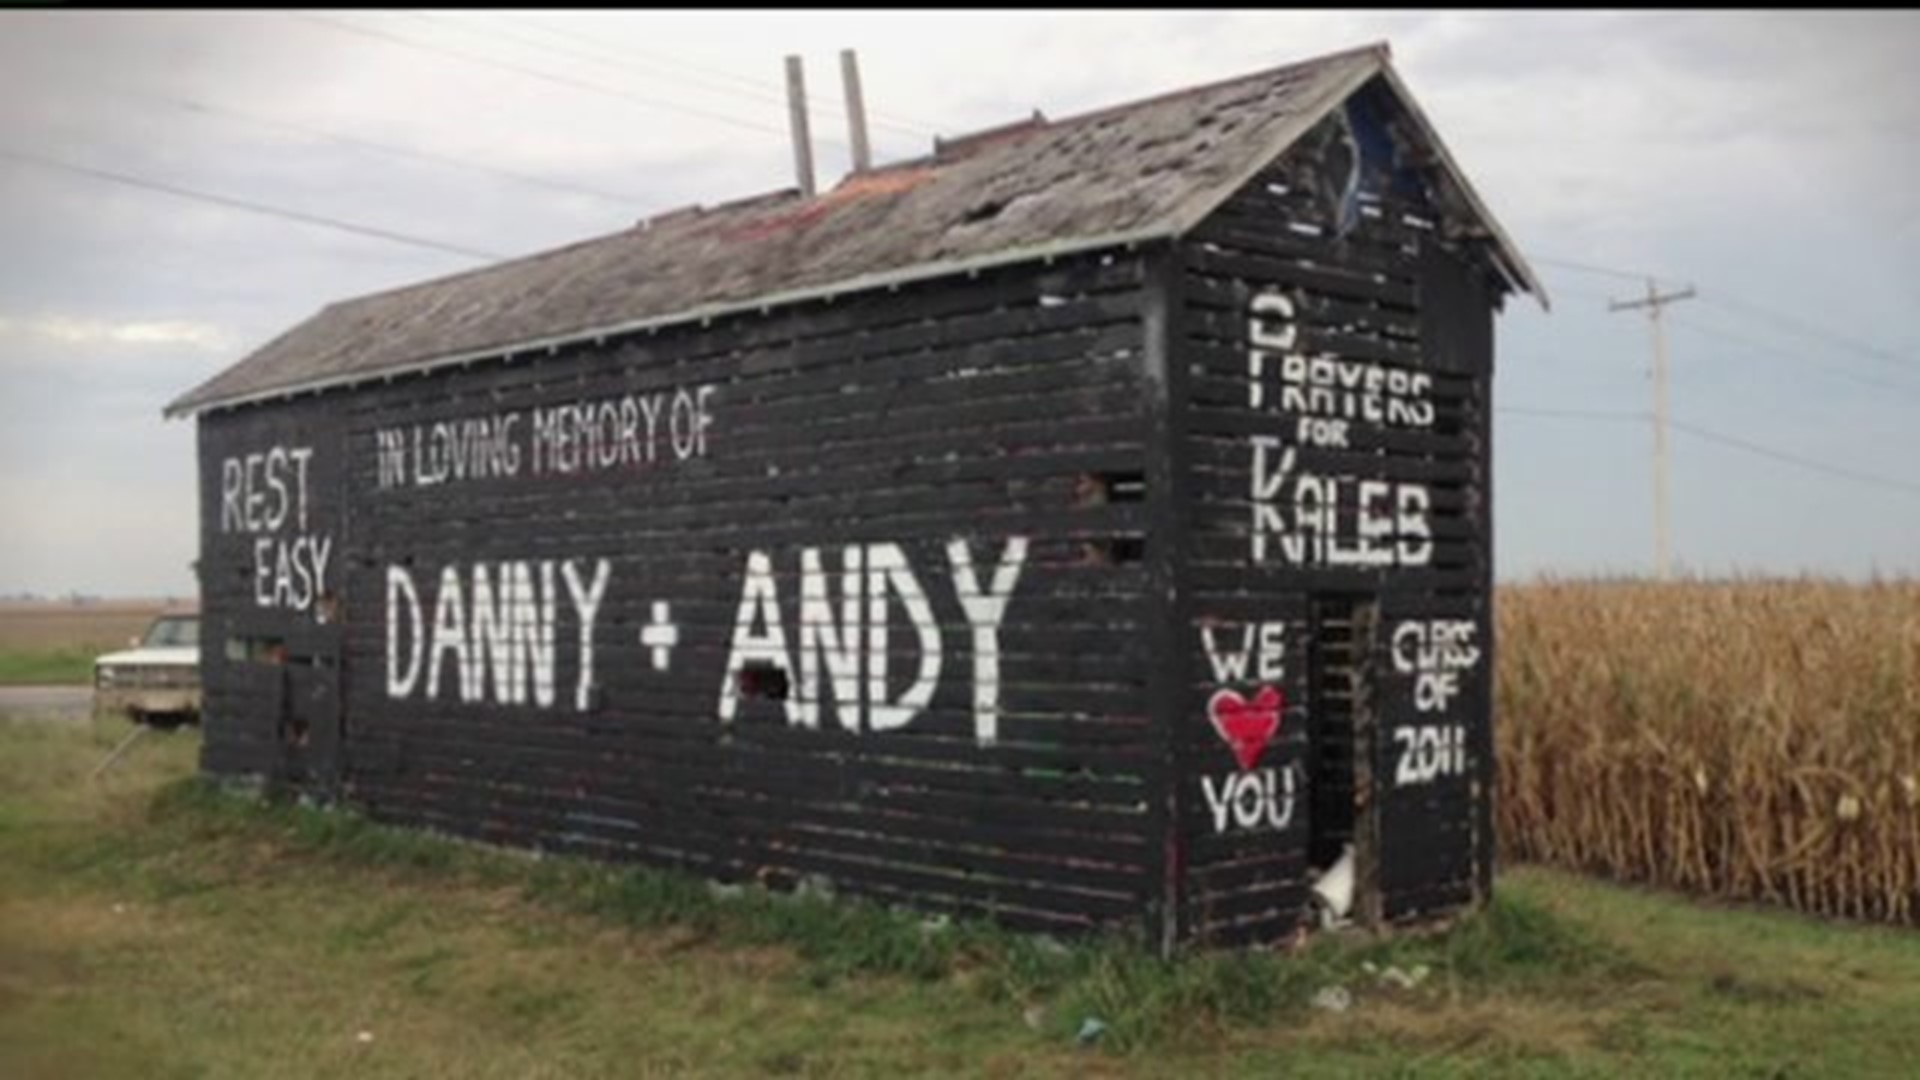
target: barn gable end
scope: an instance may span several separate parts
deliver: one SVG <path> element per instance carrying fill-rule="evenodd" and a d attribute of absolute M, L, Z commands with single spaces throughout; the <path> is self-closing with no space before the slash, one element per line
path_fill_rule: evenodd
<path fill-rule="evenodd" d="M 1055 930 L 1132 927 L 1159 944 L 1277 942 L 1310 920 L 1312 888 L 1352 845 L 1360 918 L 1421 919 L 1484 898 L 1488 882 L 1491 317 L 1503 294 L 1538 285 L 1461 177 L 1375 47 L 1085 115 L 941 145 L 930 158 L 875 170 L 809 201 L 784 193 L 655 221 L 607 238 L 329 307 L 171 405 L 199 417 L 207 771 L 262 774 L 391 819 L 524 846 L 681 866 L 718 879 L 783 884 L 824 877 L 844 891 Z"/>
<path fill-rule="evenodd" d="M 1490 887 L 1492 836 L 1485 812 L 1490 781 L 1490 488 L 1491 320 L 1500 280 L 1497 264 L 1391 85 L 1374 80 L 1258 173 L 1184 237 L 1170 257 L 1178 300 L 1169 353 L 1182 357 L 1171 391 L 1169 528 L 1179 597 L 1168 619 L 1186 638 L 1166 654 L 1183 667 L 1175 716 L 1176 828 L 1184 847 L 1179 936 L 1225 943 L 1270 940 L 1297 927 L 1311 892 L 1350 852 L 1360 884 L 1353 901 L 1373 920 L 1412 920 L 1467 905 Z M 1270 715 L 1273 730 L 1250 765 L 1229 737 L 1234 724 L 1258 734 Z"/>

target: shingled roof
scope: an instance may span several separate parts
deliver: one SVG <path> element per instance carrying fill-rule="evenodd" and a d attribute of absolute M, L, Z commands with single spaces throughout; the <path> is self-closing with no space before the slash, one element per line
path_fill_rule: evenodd
<path fill-rule="evenodd" d="M 334 303 L 173 402 L 166 414 L 178 415 L 590 338 L 1038 258 L 1183 235 L 1370 79 L 1384 78 L 1439 159 L 1443 186 L 1490 237 L 1492 261 L 1512 288 L 1546 299 L 1538 280 L 1472 191 L 1392 70 L 1386 45 L 1379 44 L 1061 120 L 1034 120 L 936 147 L 934 155 L 855 175 L 812 199 L 789 190 L 704 210 L 679 211 L 600 238 L 399 289 Z"/>

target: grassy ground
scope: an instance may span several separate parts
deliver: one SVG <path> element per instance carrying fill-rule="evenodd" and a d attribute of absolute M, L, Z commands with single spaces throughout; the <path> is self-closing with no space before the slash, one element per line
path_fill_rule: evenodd
<path fill-rule="evenodd" d="M 90 684 L 92 680 L 94 659 L 103 651 L 90 648 L 59 648 L 5 651 L 0 653 L 0 685 Z"/>
<path fill-rule="evenodd" d="M 0 1077 L 851 1075 L 1905 1075 L 1920 1055 L 1920 942 L 1913 934 L 1699 905 L 1530 869 L 1504 875 L 1495 907 L 1446 935 L 1374 944 L 1323 940 L 1301 956 L 1214 956 L 1164 965 L 1111 945 L 1064 949 L 966 926 L 931 932 L 910 916 L 746 893 L 726 899 L 673 877 L 501 854 L 368 825 L 350 815 L 260 805 L 191 783 L 195 734 L 148 735 L 98 782 L 86 774 L 128 727 L 0 720 Z M 1431 969 L 1417 990 L 1385 986 L 1365 965 Z M 1353 1008 L 1335 1015 L 1306 1004 L 1316 990 L 1338 983 L 1353 993 Z M 1091 1048 L 1073 1038 L 1088 1015 L 1109 1025 Z"/>
<path fill-rule="evenodd" d="M 93 659 L 102 653 L 127 649 L 130 638 L 142 635 L 156 616 L 165 611 L 190 610 L 190 603 L 161 600 L 104 600 L 78 604 L 61 601 L 8 601 L 0 601 L 0 685 L 43 684 L 83 684 L 91 681 Z"/>

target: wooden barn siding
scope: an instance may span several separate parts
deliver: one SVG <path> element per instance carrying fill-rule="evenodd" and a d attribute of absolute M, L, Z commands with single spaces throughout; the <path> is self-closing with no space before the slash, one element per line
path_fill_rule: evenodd
<path fill-rule="evenodd" d="M 277 573 L 280 546 L 298 547 L 302 540 L 326 542 L 325 584 L 328 592 L 337 592 L 345 572 L 345 504 L 338 424 L 325 404 L 309 400 L 273 408 L 241 411 L 201 422 L 198 432 L 201 549 L 198 570 L 202 602 L 203 768 L 215 774 L 326 778 L 334 749 L 325 732 L 313 732 L 304 748 L 282 738 L 281 726 L 313 699 L 316 680 L 327 679 L 337 658 L 337 628 L 319 622 L 322 599 L 317 589 L 275 592 L 272 576 L 264 586 L 269 604 L 259 603 L 255 544 L 267 541 L 267 566 Z M 250 489 L 260 493 L 252 529 L 242 515 L 224 514 L 228 462 L 236 464 L 245 478 L 249 454 L 261 454 Z M 228 642 L 247 639 L 284 644 L 287 663 L 271 664 L 228 658 Z M 283 456 L 269 480 L 266 457 L 277 447 L 284 451 L 306 450 L 305 521 L 301 520 L 298 468 Z M 269 514 L 279 518 L 277 527 L 267 527 Z M 280 491 L 288 501 L 280 515 Z"/>
<path fill-rule="evenodd" d="M 1321 224 L 1326 214 L 1301 188 L 1285 157 L 1235 196 L 1181 245 L 1183 305 L 1179 317 L 1185 411 L 1176 448 L 1187 529 L 1182 555 L 1182 623 L 1191 685 L 1175 729 L 1182 938 L 1221 944 L 1274 941 L 1293 932 L 1305 917 L 1311 873 L 1307 858 L 1316 811 L 1352 797 L 1352 742 L 1313 740 L 1316 724 L 1353 705 L 1373 711 L 1381 727 L 1370 763 L 1379 800 L 1381 914 L 1390 919 L 1413 917 L 1469 901 L 1476 868 L 1459 832 L 1487 822 L 1470 802 L 1490 775 L 1486 673 L 1491 664 L 1487 594 L 1492 577 L 1486 490 L 1491 335 L 1486 292 L 1460 289 L 1432 298 L 1432 269 L 1416 254 L 1436 247 L 1433 233 L 1402 221 L 1403 205 L 1375 205 L 1343 244 L 1290 227 Z M 1251 565 L 1252 435 L 1277 436 L 1298 454 L 1298 471 L 1425 484 L 1434 554 L 1425 567 L 1369 569 Z M 1346 449 L 1299 445 L 1292 416 L 1280 412 L 1273 349 L 1262 407 L 1249 403 L 1250 302 L 1258 292 L 1282 288 L 1295 301 L 1300 350 L 1431 373 L 1435 420 L 1430 428 L 1391 427 L 1354 420 Z M 1255 771 L 1293 767 L 1299 780 L 1286 828 L 1219 832 L 1202 783 L 1222 784 L 1240 769 L 1209 718 L 1208 700 L 1223 687 L 1251 698 L 1263 682 L 1255 678 L 1217 682 L 1199 632 L 1213 626 L 1217 642 L 1238 645 L 1247 623 L 1283 621 L 1285 717 Z M 1469 777 L 1402 788 L 1392 784 L 1399 754 L 1391 729 L 1433 721 L 1410 707 L 1412 677 L 1393 672 L 1390 635 L 1400 619 L 1477 619 L 1482 657 L 1444 719 L 1471 729 Z M 1422 342 L 1434 332 L 1434 318 L 1423 319 L 1423 302 L 1482 305 L 1463 318 L 1490 327 L 1486 335 L 1451 348 L 1445 366 L 1432 363 Z M 1316 625 L 1316 598 L 1377 601 L 1380 613 L 1370 636 L 1343 646 L 1344 627 Z M 1316 647 L 1335 658 L 1344 646 L 1353 649 L 1368 682 L 1357 704 L 1322 680 Z M 1351 486 L 1341 491 L 1340 532 L 1351 536 L 1356 513 Z M 1316 689 L 1325 717 L 1310 714 Z"/>
<path fill-rule="evenodd" d="M 335 556 L 345 577 L 345 792 L 378 817 L 502 842 L 683 866 L 720 878 L 783 881 L 824 873 L 842 890 L 1064 930 L 1138 920 L 1159 892 L 1165 753 L 1147 708 L 1147 564 L 1101 556 L 1147 535 L 1145 504 L 1075 505 L 1083 473 L 1144 474 L 1151 407 L 1141 379 L 1142 264 L 1136 257 L 1093 256 L 714 323 L 543 357 L 378 383 L 299 407 L 342 427 L 353 545 Z M 790 727 L 776 702 L 743 698 L 735 721 L 721 724 L 715 712 L 749 550 L 770 554 L 790 654 L 797 644 L 799 548 L 818 545 L 838 612 L 841 543 L 900 543 L 942 629 L 943 671 L 929 709 L 900 732 L 845 734 L 827 699 L 818 731 Z M 586 712 L 573 710 L 578 628 L 562 585 L 553 708 L 460 702 L 447 673 L 438 700 L 387 698 L 386 567 L 409 567 L 429 625 L 441 567 L 518 559 L 609 560 L 610 582 L 594 633 L 597 698 Z M 697 384 L 714 385 L 707 456 L 643 469 L 378 488 L 377 430 Z M 1001 628 L 999 743 L 981 748 L 974 739 L 972 640 L 948 572 L 947 541 L 964 537 L 983 587 L 1015 534 L 1032 544 Z M 210 680 L 209 768 L 258 762 L 241 751 L 268 738 L 231 677 Z M 238 444 L 296 411 L 282 404 L 205 418 L 207 438 Z M 668 601 L 681 636 L 667 672 L 654 671 L 638 638 L 656 600 Z M 892 695 L 910 681 L 920 650 L 896 599 L 891 622 Z M 227 609 L 236 599 L 209 591 L 210 609 Z"/>

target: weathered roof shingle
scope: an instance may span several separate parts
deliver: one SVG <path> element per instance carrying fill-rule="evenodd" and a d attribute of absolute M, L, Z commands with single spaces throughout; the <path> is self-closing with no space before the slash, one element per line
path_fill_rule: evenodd
<path fill-rule="evenodd" d="M 400 289 L 336 302 L 173 402 L 166 411 L 175 415 L 570 340 L 1060 253 L 1182 234 L 1368 80 L 1382 74 L 1402 93 L 1380 44 L 1062 120 L 1027 122 L 940 146 L 933 156 L 852 176 L 811 200 L 788 191 L 658 218 L 615 234 Z M 1448 170 L 1498 242 L 1495 258 L 1513 286 L 1539 294 L 1538 284 L 1448 161 Z"/>

